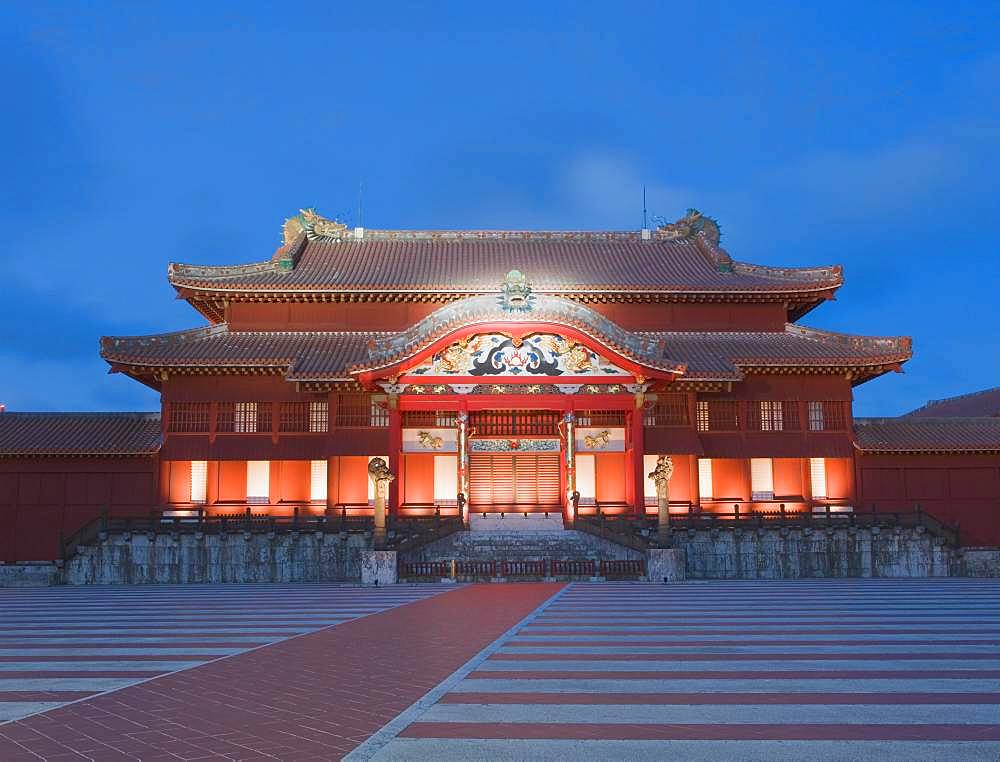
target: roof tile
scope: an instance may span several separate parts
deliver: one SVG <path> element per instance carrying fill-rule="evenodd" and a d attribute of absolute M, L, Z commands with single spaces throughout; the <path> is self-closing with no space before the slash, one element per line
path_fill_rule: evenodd
<path fill-rule="evenodd" d="M 899 418 L 855 418 L 855 434 L 858 448 L 864 452 L 909 453 L 1000 452 L 1000 418 L 985 417 L 971 418 L 920 418 L 903 417 Z"/>
<path fill-rule="evenodd" d="M 153 454 L 159 450 L 161 436 L 160 413 L 68 413 L 0 412 L 0 457 L 31 456 L 132 456 Z"/>

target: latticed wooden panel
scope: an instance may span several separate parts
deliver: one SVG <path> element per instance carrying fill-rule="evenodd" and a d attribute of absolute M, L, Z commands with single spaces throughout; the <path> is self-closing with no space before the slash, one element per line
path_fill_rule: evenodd
<path fill-rule="evenodd" d="M 644 425 L 654 427 L 685 426 L 690 425 L 690 420 L 688 404 L 688 396 L 683 394 L 661 394 L 654 405 L 649 409 L 645 411 Z"/>
<path fill-rule="evenodd" d="M 179 433 L 201 433 L 209 431 L 210 413 L 210 402 L 175 402 L 170 405 L 169 431 Z"/>
<path fill-rule="evenodd" d="M 559 428 L 560 414 L 555 411 L 525 410 L 487 410 L 470 413 L 470 424 L 477 436 L 559 436 Z"/>

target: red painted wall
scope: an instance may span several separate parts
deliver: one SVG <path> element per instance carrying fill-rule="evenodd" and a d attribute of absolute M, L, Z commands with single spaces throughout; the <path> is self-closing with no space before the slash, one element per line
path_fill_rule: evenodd
<path fill-rule="evenodd" d="M 433 503 L 434 497 L 434 454 L 406 453 L 404 457 L 405 479 L 403 483 L 403 504 Z"/>
<path fill-rule="evenodd" d="M 154 458 L 98 459 L 68 459 L 46 458 L 0 460 L 0 560 L 8 562 L 50 560 L 58 557 L 60 533 L 69 535 L 96 518 L 106 509 L 112 517 L 147 516 L 157 501 L 159 472 Z"/>
<path fill-rule="evenodd" d="M 868 511 L 874 505 L 879 512 L 911 511 L 917 503 L 928 513 L 941 520 L 959 524 L 961 544 L 972 546 L 1000 546 L 1000 457 L 984 455 L 870 455 L 860 454 L 855 461 L 859 494 L 859 509 Z"/>
<path fill-rule="evenodd" d="M 596 502 L 601 503 L 622 503 L 626 501 L 626 452 L 615 452 L 611 453 L 595 453 L 595 480 Z"/>

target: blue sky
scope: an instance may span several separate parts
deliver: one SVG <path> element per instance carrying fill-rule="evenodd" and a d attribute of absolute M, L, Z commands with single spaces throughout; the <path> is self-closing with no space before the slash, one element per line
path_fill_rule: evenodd
<path fill-rule="evenodd" d="M 915 354 L 904 375 L 891 374 L 856 389 L 858 415 L 895 415 L 934 398 L 1000 385 L 998 177 L 1000 164 L 1000 3 L 536 3 L 51 3 L 34 0 L 0 7 L 0 279 L 0 400 L 12 410 L 156 409 L 156 394 L 126 377 L 108 374 L 97 353 L 99 335 L 159 332 L 201 325 L 203 320 L 166 284 L 166 262 L 235 263 L 266 259 L 278 243 L 282 219 L 307 205 L 356 223 L 358 186 L 363 181 L 366 227 L 639 228 L 642 184 L 647 184 L 650 211 L 673 220 L 693 205 L 721 220 L 725 248 L 737 259 L 775 265 L 844 264 L 847 282 L 836 301 L 822 306 L 801 322 L 835 331 L 914 336 Z"/>

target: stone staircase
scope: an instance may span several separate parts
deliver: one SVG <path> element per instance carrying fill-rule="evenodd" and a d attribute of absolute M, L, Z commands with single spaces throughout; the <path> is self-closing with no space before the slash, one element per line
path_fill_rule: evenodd
<path fill-rule="evenodd" d="M 558 578 L 571 579 L 618 576 L 635 578 L 642 575 L 644 555 L 640 552 L 589 534 L 562 528 L 562 517 L 557 515 L 558 526 L 521 526 L 523 518 L 503 519 L 511 522 L 503 529 L 486 528 L 472 521 L 472 529 L 456 533 L 408 553 L 400 553 L 401 576 L 412 578 L 454 577 L 461 580 Z"/>

